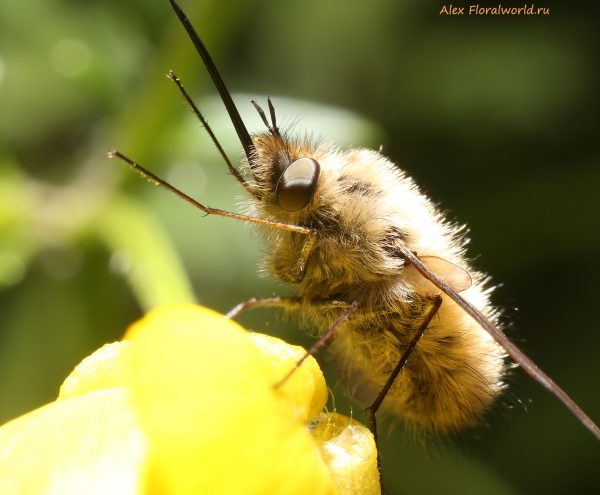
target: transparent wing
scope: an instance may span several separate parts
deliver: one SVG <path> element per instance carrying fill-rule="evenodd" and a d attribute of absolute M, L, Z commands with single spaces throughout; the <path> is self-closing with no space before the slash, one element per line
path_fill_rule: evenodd
<path fill-rule="evenodd" d="M 492 322 L 475 307 L 461 296 L 436 273 L 429 269 L 428 265 L 420 258 L 403 246 L 399 246 L 399 250 L 403 255 L 425 278 L 431 282 L 450 298 L 468 314 L 502 346 L 513 360 L 530 376 L 558 399 L 596 438 L 600 441 L 600 430 L 594 423 L 564 391 L 551 379 L 495 326 Z M 451 263 L 444 262 L 448 265 L 455 266 Z"/>
<path fill-rule="evenodd" d="M 436 256 L 418 256 L 419 260 L 428 268 L 447 284 L 457 292 L 461 292 L 467 290 L 472 284 L 472 279 L 469 273 L 462 268 L 448 261 Z"/>

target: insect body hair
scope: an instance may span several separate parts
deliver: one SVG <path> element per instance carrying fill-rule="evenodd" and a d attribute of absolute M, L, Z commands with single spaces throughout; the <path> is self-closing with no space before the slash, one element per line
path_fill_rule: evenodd
<path fill-rule="evenodd" d="M 397 247 L 400 243 L 423 259 L 444 260 L 436 274 L 444 278 L 444 267 L 459 267 L 470 274 L 473 284 L 460 294 L 495 323 L 497 316 L 491 306 L 485 277 L 471 268 L 465 257 L 461 227 L 447 221 L 409 177 L 379 153 L 364 149 L 341 151 L 334 147 L 316 143 L 309 138 L 295 139 L 286 134 L 261 133 L 253 136 L 254 156 L 243 164 L 243 172 L 254 195 L 246 204 L 246 211 L 251 216 L 314 229 L 318 234 L 300 274 L 297 269 L 298 260 L 305 255 L 306 235 L 284 230 L 262 229 L 267 246 L 263 267 L 280 280 L 292 283 L 301 301 L 300 319 L 315 333 L 321 334 L 340 317 L 343 302 L 359 301 L 361 309 L 335 333 L 329 349 L 338 365 L 340 376 L 355 398 L 365 405 L 372 403 L 440 292 L 398 253 Z M 505 352 L 484 329 L 442 293 L 443 303 L 383 402 L 383 410 L 411 421 L 421 432 L 434 434 L 453 433 L 485 423 L 485 416 L 505 387 Z M 309 204 L 298 212 L 284 211 L 277 203 L 275 192 L 278 178 L 289 164 L 306 156 L 320 163 L 321 171 L 316 190 Z"/>

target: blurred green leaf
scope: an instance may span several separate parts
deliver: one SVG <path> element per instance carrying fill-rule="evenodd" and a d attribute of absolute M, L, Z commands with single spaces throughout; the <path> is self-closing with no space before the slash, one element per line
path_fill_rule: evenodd
<path fill-rule="evenodd" d="M 123 196 L 119 196 L 113 199 L 94 221 L 92 227 L 113 253 L 110 260 L 110 265 L 113 270 L 124 275 L 127 279 L 143 308 L 147 311 L 161 304 L 195 302 L 193 291 L 172 242 L 159 224 L 146 209 L 139 207 L 136 202 Z"/>

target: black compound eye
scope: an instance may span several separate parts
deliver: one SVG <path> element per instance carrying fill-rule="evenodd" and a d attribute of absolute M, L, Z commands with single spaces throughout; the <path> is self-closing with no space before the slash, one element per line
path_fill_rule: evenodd
<path fill-rule="evenodd" d="M 300 158 L 289 165 L 280 178 L 275 191 L 277 203 L 284 211 L 293 212 L 303 209 L 311 200 L 316 190 L 320 174 L 320 165 L 316 160 L 309 158 Z"/>

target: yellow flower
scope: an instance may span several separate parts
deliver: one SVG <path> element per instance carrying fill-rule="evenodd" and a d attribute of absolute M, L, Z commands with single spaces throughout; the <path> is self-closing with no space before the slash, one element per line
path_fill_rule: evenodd
<path fill-rule="evenodd" d="M 0 429 L 0 493 L 31 494 L 212 494 L 323 494 L 378 493 L 373 438 L 361 424 L 334 414 L 321 417 L 319 424 L 313 422 L 327 401 L 327 387 L 315 360 L 310 358 L 280 387 L 275 386 L 306 352 L 269 336 L 248 333 L 237 324 L 212 311 L 192 305 L 169 305 L 154 310 L 128 330 L 125 341 L 107 345 L 82 362 L 64 383 L 58 400 L 11 422 Z"/>

